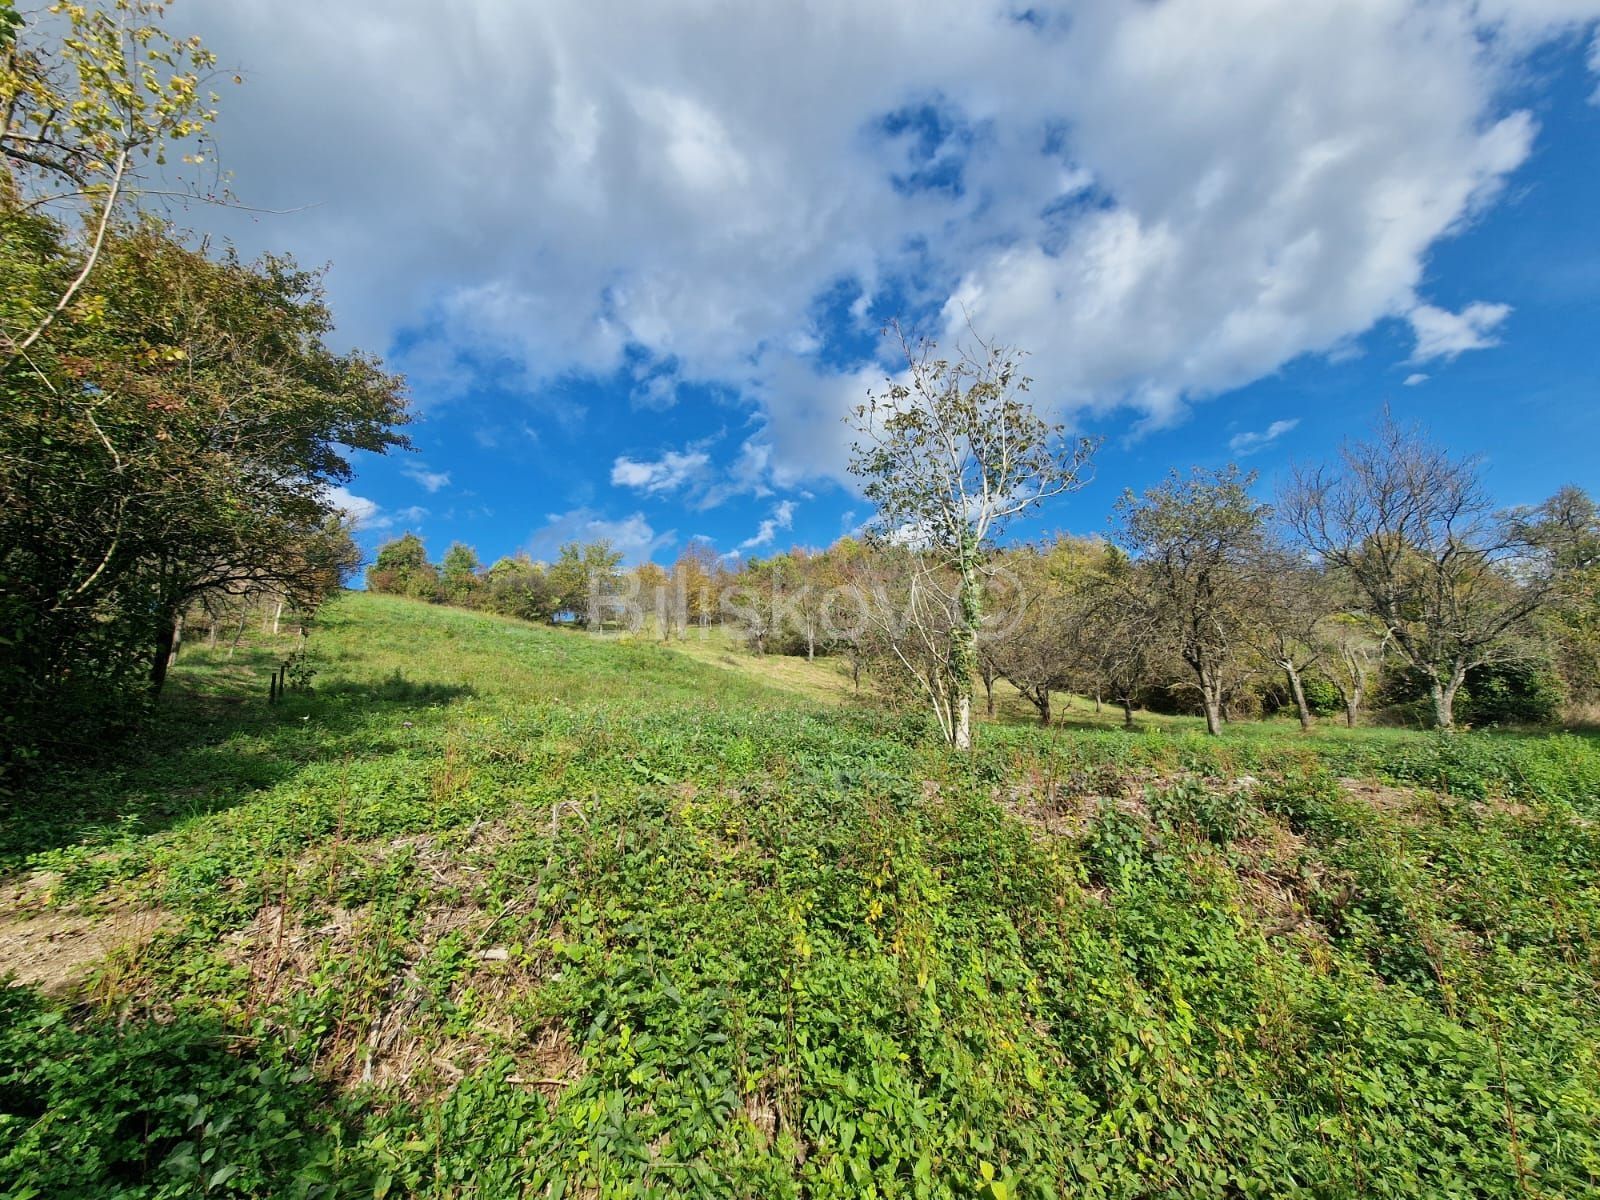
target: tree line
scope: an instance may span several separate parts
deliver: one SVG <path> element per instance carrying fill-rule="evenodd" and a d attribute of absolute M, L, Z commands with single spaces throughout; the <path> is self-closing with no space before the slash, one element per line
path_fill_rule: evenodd
<path fill-rule="evenodd" d="M 196 168 L 208 158 L 214 59 L 197 40 L 170 37 L 159 25 L 160 6 L 128 0 L 102 9 L 67 6 L 37 26 L 0 4 L 0 279 L 0 715 L 0 772 L 44 753 L 81 747 L 134 718 L 163 686 L 185 612 L 270 593 L 303 615 L 341 587 L 360 557 L 328 489 L 350 476 L 350 451 L 380 452 L 405 443 L 397 428 L 407 420 L 402 383 L 371 356 L 328 346 L 333 321 L 318 275 L 274 254 L 252 262 L 189 235 L 151 211 L 162 191 L 149 181 L 176 146 Z"/>
<path fill-rule="evenodd" d="M 1231 719 L 1287 707 L 1305 728 L 1332 711 L 1354 725 L 1374 699 L 1392 715 L 1450 730 L 1462 712 L 1474 723 L 1538 723 L 1600 700 L 1600 511 L 1581 488 L 1563 487 L 1542 505 L 1502 511 L 1491 502 L 1477 460 L 1452 456 L 1386 412 L 1369 437 L 1347 443 L 1334 461 L 1295 468 L 1271 504 L 1255 497 L 1256 478 L 1236 466 L 1179 473 L 1116 502 L 1108 535 L 1006 547 L 998 541 L 1008 522 L 1088 483 L 1097 444 L 1045 423 L 1032 409 L 1018 351 L 976 338 L 951 357 L 929 342 L 898 336 L 907 367 L 849 417 L 858 435 L 850 462 L 877 514 L 863 537 L 731 565 L 698 542 L 668 569 L 649 562 L 624 574 L 609 547 L 568 545 L 548 567 L 518 556 L 481 571 L 470 548 L 456 544 L 435 569 L 411 534 L 381 549 L 368 586 L 538 619 L 583 610 L 588 624 L 653 622 L 665 638 L 710 621 L 736 626 L 756 653 L 847 654 L 858 686 L 864 667 L 882 685 L 920 698 L 954 747 L 970 746 L 973 696 L 980 681 L 992 711 L 995 682 L 1005 679 L 1049 721 L 1053 696 L 1070 691 L 1121 705 L 1128 723 L 1140 705 L 1200 713 L 1212 735 Z"/>

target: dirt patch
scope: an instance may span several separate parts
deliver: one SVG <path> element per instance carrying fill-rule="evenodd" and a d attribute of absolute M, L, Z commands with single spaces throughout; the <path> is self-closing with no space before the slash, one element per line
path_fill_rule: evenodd
<path fill-rule="evenodd" d="M 167 916 L 158 910 L 138 907 L 119 899 L 59 908 L 51 903 L 58 876 L 42 873 L 0 891 L 0 977 L 11 975 L 16 983 L 37 987 L 57 997 L 75 992 L 104 960 L 116 951 L 137 950 L 167 923 Z"/>
<path fill-rule="evenodd" d="M 1431 794 L 1411 788 L 1396 787 L 1367 779 L 1343 778 L 1338 781 L 1345 796 L 1365 803 L 1376 811 L 1410 824 L 1421 825 L 1437 814 L 1437 800 Z"/>
<path fill-rule="evenodd" d="M 1033 768 L 1016 783 L 995 791 L 994 798 L 1028 825 L 1048 835 L 1074 837 L 1083 834 L 1105 804 L 1143 821 L 1149 821 L 1146 788 L 1165 786 L 1173 782 L 1152 771 L 1117 771 L 1101 770 L 1058 775 Z"/>
<path fill-rule="evenodd" d="M 1327 940 L 1326 930 L 1309 912 L 1305 901 L 1324 873 L 1319 860 L 1309 850 L 1308 843 L 1279 818 L 1266 813 L 1254 831 L 1232 843 L 1239 898 L 1246 913 L 1267 937 L 1304 936 L 1323 943 Z"/>

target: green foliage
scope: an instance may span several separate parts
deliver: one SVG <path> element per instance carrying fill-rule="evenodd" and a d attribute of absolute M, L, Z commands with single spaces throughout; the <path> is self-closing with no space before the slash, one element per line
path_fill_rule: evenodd
<path fill-rule="evenodd" d="M 1462 714 L 1468 723 L 1475 726 L 1516 725 L 1542 725 L 1554 723 L 1559 717 L 1564 696 L 1561 680 L 1547 664 L 1524 660 L 1510 663 L 1485 664 L 1468 672 L 1464 696 L 1460 700 Z"/>
<path fill-rule="evenodd" d="M 30 351 L 0 365 L 0 611 L 6 632 L 0 646 L 0 702 L 14 734 L 0 754 L 0 769 L 17 746 L 75 750 L 108 732 L 100 717 L 136 716 L 142 690 L 160 690 L 178 617 L 200 596 L 270 589 L 306 611 L 339 586 L 352 566 L 352 546 L 328 488 L 348 478 L 350 448 L 380 452 L 402 441 L 394 427 L 406 419 L 399 383 L 365 355 L 334 353 L 323 340 L 333 324 L 316 276 L 279 257 L 246 264 L 230 253 L 208 255 L 159 222 L 113 228 L 88 287 Z M 28 306 L 52 296 L 79 260 L 60 225 L 0 196 L 0 266 L 15 283 L 0 301 L 0 325 L 24 323 Z"/>
<path fill-rule="evenodd" d="M 366 587 L 375 592 L 395 594 L 412 598 L 434 600 L 442 597 L 439 572 L 428 560 L 425 547 L 420 537 L 408 531 L 400 537 L 379 546 L 373 565 L 367 570 Z"/>
<path fill-rule="evenodd" d="M 457 604 L 470 604 L 479 583 L 477 574 L 479 566 L 476 554 L 471 547 L 459 542 L 454 542 L 446 553 L 440 567 L 440 584 L 446 602 Z"/>
<path fill-rule="evenodd" d="M 1320 717 L 1332 716 L 1343 712 L 1343 702 L 1337 687 L 1326 677 L 1319 675 L 1311 675 L 1303 678 L 1302 682 L 1308 706 L 1314 714 Z"/>
<path fill-rule="evenodd" d="M 144 759 L 56 774 L 0 833 L 0 861 L 57 871 L 56 904 L 93 896 L 164 913 L 156 940 L 108 970 L 83 1006 L 0 992 L 0 1191 L 82 1195 L 189 1195 L 224 1169 L 216 1194 L 953 1197 L 1588 1195 L 1600 1179 L 1595 967 L 1600 749 L 1588 738 L 1325 730 L 1305 738 L 1253 727 L 1216 738 L 992 725 L 973 755 L 951 755 L 925 718 L 812 706 L 768 685 L 652 644 L 600 640 L 377 595 L 349 595 L 320 617 L 308 647 L 319 687 L 209 723 L 207 689 L 227 687 L 228 660 L 196 653 Z"/>

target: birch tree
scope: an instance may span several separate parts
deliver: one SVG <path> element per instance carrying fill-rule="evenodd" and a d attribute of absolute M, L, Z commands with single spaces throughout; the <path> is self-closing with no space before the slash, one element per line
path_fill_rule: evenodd
<path fill-rule="evenodd" d="M 923 640 L 949 640 L 933 654 L 942 664 L 932 700 L 948 742 L 957 749 L 970 750 L 972 697 L 978 633 L 983 619 L 985 551 L 1009 521 L 1086 482 L 1096 442 L 1066 436 L 1065 429 L 1042 420 L 1027 401 L 1030 379 L 1021 373 L 1021 352 L 977 337 L 947 359 L 931 341 L 910 339 L 896 326 L 891 330 L 905 359 L 905 368 L 848 417 L 857 436 L 852 446 L 849 469 L 863 480 L 863 494 L 876 506 L 875 529 L 883 537 L 919 548 L 911 566 L 924 576 L 912 589 L 927 599 L 938 589 L 941 571 L 954 574 L 954 608 L 947 632 L 928 628 Z M 923 606 L 924 615 L 943 606 Z"/>

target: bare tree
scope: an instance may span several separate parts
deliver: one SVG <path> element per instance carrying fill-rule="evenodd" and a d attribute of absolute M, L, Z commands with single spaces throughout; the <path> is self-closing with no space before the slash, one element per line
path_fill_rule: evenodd
<path fill-rule="evenodd" d="M 1220 734 L 1229 671 L 1255 615 L 1250 594 L 1253 566 L 1262 549 L 1268 506 L 1257 504 L 1248 493 L 1255 477 L 1231 465 L 1218 473 L 1197 470 L 1186 479 L 1174 471 L 1164 483 L 1145 492 L 1142 498 L 1128 490 L 1117 505 L 1120 541 L 1150 576 L 1156 622 L 1194 676 L 1200 695 L 1209 734 Z"/>
<path fill-rule="evenodd" d="M 1268 551 L 1254 567 L 1257 578 L 1254 593 L 1259 600 L 1258 619 L 1250 625 L 1252 641 L 1261 659 L 1284 674 L 1302 731 L 1309 731 L 1314 723 L 1304 686 L 1304 676 L 1323 661 L 1327 646 L 1319 635 L 1319 627 L 1332 606 L 1326 583 L 1320 572 L 1282 551 Z"/>
<path fill-rule="evenodd" d="M 1539 552 L 1526 524 L 1496 512 L 1483 486 L 1477 459 L 1458 459 L 1428 442 L 1418 427 L 1398 423 L 1386 411 L 1370 440 L 1345 444 L 1338 463 L 1297 469 L 1282 495 L 1282 516 L 1304 547 L 1346 576 L 1359 594 L 1365 611 L 1383 624 L 1399 654 L 1428 681 L 1436 728 L 1453 729 L 1455 697 L 1471 668 L 1522 655 L 1517 636 L 1544 601 L 1555 578 L 1553 557 Z"/>
<path fill-rule="evenodd" d="M 892 662 L 898 669 L 883 678 L 891 694 L 900 693 L 894 682 L 915 692 L 931 709 L 946 741 L 960 748 L 960 721 L 970 719 L 970 664 L 961 665 L 963 649 L 956 631 L 961 623 L 960 578 L 953 569 L 930 564 L 928 552 L 889 543 L 861 560 L 853 573 L 855 586 L 863 588 L 861 610 L 868 624 L 855 644 L 866 659 Z"/>
<path fill-rule="evenodd" d="M 1389 631 L 1381 623 L 1360 613 L 1340 612 L 1327 617 L 1319 624 L 1318 639 L 1325 648 L 1330 677 L 1344 707 L 1347 727 L 1354 727 L 1357 723 L 1371 677 L 1383 663 L 1390 641 Z"/>
<path fill-rule="evenodd" d="M 923 631 L 949 640 L 934 656 L 945 663 L 948 676 L 935 689 L 949 709 L 946 737 L 958 750 L 971 748 L 972 676 L 976 667 L 976 639 L 983 617 L 984 548 L 1011 518 L 1034 509 L 1048 498 L 1083 486 L 1096 443 L 1065 437 L 1063 429 L 1040 420 L 1024 397 L 1031 381 L 1020 373 L 1020 352 L 976 338 L 953 359 L 939 358 L 933 342 L 911 340 L 894 328 L 907 369 L 851 414 L 856 435 L 849 468 L 865 481 L 863 492 L 877 506 L 876 527 L 881 534 L 923 550 L 911 561 L 929 576 L 911 591 L 922 600 L 933 600 L 941 572 L 954 572 L 954 616 Z M 913 605 L 909 612 L 931 614 L 944 608 Z"/>

